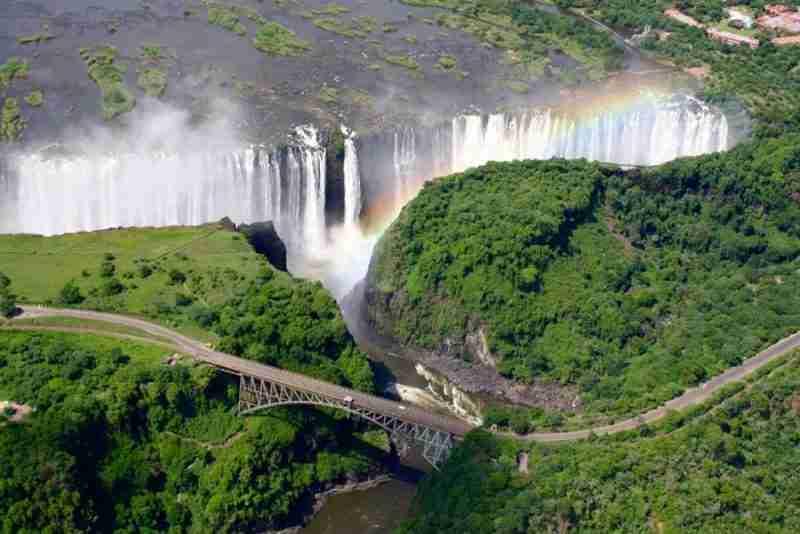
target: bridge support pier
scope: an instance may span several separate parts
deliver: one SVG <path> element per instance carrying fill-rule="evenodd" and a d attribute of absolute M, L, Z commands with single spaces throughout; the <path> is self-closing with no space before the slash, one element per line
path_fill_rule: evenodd
<path fill-rule="evenodd" d="M 348 396 L 343 398 L 318 392 L 306 390 L 257 377 L 240 375 L 240 385 L 238 411 L 240 415 L 246 415 L 258 410 L 287 405 L 311 405 L 329 407 L 343 410 L 367 420 L 385 429 L 399 451 L 405 450 L 410 442 L 422 446 L 423 457 L 436 469 L 447 459 L 454 445 L 454 438 L 452 434 L 417 423 L 405 420 L 399 415 L 386 414 L 360 405 Z"/>

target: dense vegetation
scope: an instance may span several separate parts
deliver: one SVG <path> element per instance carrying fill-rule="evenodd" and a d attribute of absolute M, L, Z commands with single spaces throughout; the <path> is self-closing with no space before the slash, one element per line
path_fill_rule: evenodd
<path fill-rule="evenodd" d="M 346 419 L 310 410 L 277 410 L 264 417 L 242 418 L 236 417 L 237 383 L 207 366 L 184 363 L 164 365 L 165 350 L 87 336 L 0 332 L 0 397 L 36 408 L 19 423 L 0 423 L 0 531 L 5 532 L 240 532 L 284 524 L 295 517 L 297 504 L 312 489 L 348 474 L 369 471 L 382 453 L 353 437 L 352 424 Z"/>
<path fill-rule="evenodd" d="M 609 34 L 580 19 L 551 12 L 536 5 L 508 0 L 475 0 L 465 1 L 443 0 L 401 0 L 406 4 L 414 6 L 438 7 L 455 13 L 451 15 L 439 15 L 435 20 L 437 24 L 449 29 L 461 29 L 474 35 L 489 45 L 510 50 L 509 63 L 518 66 L 515 75 L 518 80 L 532 81 L 549 75 L 570 86 L 580 81 L 599 79 L 622 67 L 623 49 L 617 45 Z M 574 60 L 573 65 L 551 63 L 552 56 L 562 53 Z"/>
<path fill-rule="evenodd" d="M 35 532 L 62 523 L 64 531 L 119 532 L 149 531 L 238 532 L 296 523 L 309 493 L 343 477 L 375 471 L 384 452 L 358 438 L 361 427 L 341 414 L 296 407 L 245 419 L 236 416 L 237 382 L 204 366 L 164 364 L 164 350 L 96 338 L 0 332 L 0 401 L 9 400 L 35 408 L 22 422 L 7 423 L 0 430 L 0 516 L 7 517 L 1 532 Z M 37 302 L 139 313 L 213 340 L 223 350 L 367 391 L 374 389 L 372 368 L 347 331 L 335 302 L 320 284 L 298 280 L 273 268 L 251 249 L 244 237 L 217 224 L 209 227 L 117 230 L 58 237 L 3 236 L 6 275 L 0 275 L 0 313 L 14 306 L 14 290 Z M 26 320 L 27 324 L 62 327 L 82 326 L 114 333 L 143 335 L 124 327 L 60 318 Z M 384 446 L 382 432 L 370 432 L 363 439 Z"/>
<path fill-rule="evenodd" d="M 643 0 L 635 2 L 624 0 L 558 0 L 560 6 L 584 9 L 592 16 L 628 34 L 642 33 L 647 27 L 652 30 L 641 43 L 641 47 L 648 53 L 682 67 L 706 67 L 708 72 L 701 95 L 707 100 L 735 108 L 741 104 L 757 118 L 758 133 L 774 134 L 798 126 L 800 117 L 796 111 L 800 102 L 800 79 L 797 75 L 800 64 L 800 46 L 774 46 L 769 40 L 777 34 L 767 30 L 749 31 L 762 42 L 758 49 L 753 50 L 746 46 L 730 46 L 710 39 L 703 30 L 673 21 L 662 14 L 668 7 L 677 7 L 709 26 L 728 31 L 738 31 L 722 24 L 726 17 L 722 13 L 725 3 L 718 0 L 685 0 L 677 2 L 666 0 Z M 759 0 L 742 0 L 735 4 L 751 8 L 754 15 L 759 15 L 767 4 L 776 3 L 799 5 L 798 1 L 770 2 Z"/>
<path fill-rule="evenodd" d="M 745 144 L 728 153 L 687 159 L 644 171 L 621 172 L 584 163 L 555 161 L 493 164 L 429 184 L 406 209 L 378 246 L 370 275 L 370 311 L 378 327 L 401 341 L 474 359 L 477 354 L 467 337 L 482 329 L 501 372 L 524 382 L 542 378 L 580 386 L 588 410 L 612 414 L 632 413 L 671 398 L 685 388 L 738 363 L 761 348 L 795 330 L 800 318 L 800 266 L 799 137 Z"/>
<path fill-rule="evenodd" d="M 679 431 L 652 438 L 623 437 L 598 439 L 560 446 L 531 445 L 499 440 L 483 432 L 472 433 L 441 472 L 423 484 L 417 500 L 421 513 L 401 531 L 418 534 L 435 533 L 490 532 L 501 534 L 544 532 L 797 532 L 800 528 L 800 365 L 796 358 L 787 366 Z M 529 452 L 529 474 L 518 473 L 516 460 L 520 452 Z"/>

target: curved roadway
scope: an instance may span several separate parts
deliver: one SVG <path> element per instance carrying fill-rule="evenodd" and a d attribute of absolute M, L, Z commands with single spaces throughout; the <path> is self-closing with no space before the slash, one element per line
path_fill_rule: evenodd
<path fill-rule="evenodd" d="M 475 426 L 454 417 L 434 414 L 416 406 L 403 404 L 322 381 L 213 350 L 201 343 L 170 329 L 141 319 L 115 314 L 81 310 L 22 306 L 23 312 L 19 319 L 54 316 L 67 317 L 117 324 L 137 329 L 172 343 L 90 328 L 50 326 L 12 326 L 13 329 L 58 331 L 92 333 L 158 344 L 181 352 L 233 374 L 258 377 L 299 389 L 322 394 L 343 401 L 350 398 L 354 404 L 407 421 L 446 431 L 461 437 Z M 523 436 L 513 435 L 514 437 L 531 441 L 554 442 L 584 439 L 593 434 L 611 434 L 634 429 L 646 423 L 652 423 L 666 416 L 669 411 L 683 409 L 703 402 L 726 385 L 741 380 L 767 364 L 800 348 L 800 332 L 776 343 L 738 366 L 734 367 L 663 405 L 638 416 L 609 425 L 571 432 L 536 432 Z"/>

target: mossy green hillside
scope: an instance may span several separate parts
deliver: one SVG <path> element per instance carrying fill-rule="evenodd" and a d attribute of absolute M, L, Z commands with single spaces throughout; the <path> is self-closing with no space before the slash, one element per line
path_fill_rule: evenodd
<path fill-rule="evenodd" d="M 22 235 L 0 235 L 0 270 L 11 279 L 14 292 L 25 302 L 62 304 L 64 287 L 71 283 L 76 287 L 78 296 L 67 297 L 68 303 L 89 308 L 144 314 L 198 330 L 191 317 L 228 300 L 267 266 L 265 260 L 254 251 L 243 237 L 218 225 L 213 224 L 199 227 L 179 227 L 155 229 L 123 229 L 49 237 Z"/>

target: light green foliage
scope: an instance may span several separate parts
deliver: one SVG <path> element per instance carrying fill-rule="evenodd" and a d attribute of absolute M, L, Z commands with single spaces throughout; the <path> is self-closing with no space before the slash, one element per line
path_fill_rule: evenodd
<path fill-rule="evenodd" d="M 55 38 L 55 36 L 51 34 L 47 33 L 39 33 L 26 36 L 21 36 L 17 38 L 17 42 L 22 45 L 31 44 L 40 44 L 51 40 Z"/>
<path fill-rule="evenodd" d="M 606 438 L 558 446 L 530 445 L 501 441 L 484 432 L 474 432 L 454 454 L 446 466 L 421 485 L 417 516 L 400 530 L 404 534 L 442 534 L 472 532 L 559 532 L 568 524 L 570 531 L 586 533 L 630 532 L 769 532 L 790 534 L 800 530 L 800 480 L 793 474 L 800 459 L 800 395 L 800 370 L 795 362 L 685 428 L 659 438 L 634 437 Z M 516 464 L 518 453 L 523 451 L 529 453 L 529 474 L 519 474 Z M 653 432 L 646 427 L 637 432 L 644 437 Z"/>
<path fill-rule="evenodd" d="M 413 71 L 419 70 L 420 66 L 414 57 L 403 55 L 388 55 L 383 58 L 386 62 L 391 64 L 400 66 Z"/>
<path fill-rule="evenodd" d="M 22 118 L 17 98 L 9 97 L 4 100 L 3 108 L 0 111 L 0 142 L 4 142 L 8 143 L 16 141 L 19 139 L 26 125 L 26 121 Z"/>
<path fill-rule="evenodd" d="M 247 29 L 240 21 L 239 16 L 229 7 L 219 4 L 209 4 L 208 9 L 208 22 L 212 25 L 218 26 L 242 36 L 247 35 Z"/>
<path fill-rule="evenodd" d="M 441 55 L 437 63 L 437 67 L 443 71 L 448 72 L 455 70 L 457 66 L 457 61 L 455 57 L 450 55 Z"/>
<path fill-rule="evenodd" d="M 11 57 L 4 63 L 0 65 L 0 89 L 4 90 L 11 86 L 12 82 L 15 80 L 21 80 L 27 78 L 29 67 L 27 62 L 16 57 Z"/>
<path fill-rule="evenodd" d="M 146 61 L 156 63 L 165 57 L 161 46 L 157 44 L 146 44 L 141 47 L 140 54 L 142 59 Z"/>
<path fill-rule="evenodd" d="M 81 49 L 80 54 L 82 58 L 86 63 L 89 77 L 97 84 L 103 95 L 102 105 L 103 115 L 106 120 L 110 120 L 122 114 L 132 111 L 136 103 L 135 98 L 127 88 L 124 82 L 124 75 L 127 71 L 127 65 L 115 62 L 118 52 L 116 48 L 109 46 L 98 46 L 98 47 Z"/>
<path fill-rule="evenodd" d="M 310 43 L 297 37 L 295 33 L 276 22 L 269 22 L 260 26 L 253 42 L 254 48 L 271 55 L 298 56 L 303 54 L 312 48 Z"/>
<path fill-rule="evenodd" d="M 320 100 L 327 104 L 337 104 L 338 100 L 339 93 L 337 89 L 332 87 L 324 87 L 321 88 L 318 96 Z"/>
<path fill-rule="evenodd" d="M 529 87 L 526 83 L 514 80 L 506 82 L 506 86 L 511 90 L 519 94 L 527 94 L 529 91 Z"/>
<path fill-rule="evenodd" d="M 0 271 L 5 272 L 15 281 L 16 292 L 27 302 L 63 302 L 64 287 L 75 285 L 82 296 L 81 307 L 143 314 L 190 330 L 198 336 L 195 318 L 211 315 L 209 307 L 226 301 L 234 296 L 266 266 L 265 261 L 242 239 L 232 240 L 233 233 L 214 224 L 200 227 L 114 230 L 44 238 L 35 236 L 13 235 L 0 236 Z M 177 305 L 178 293 L 191 297 L 192 305 Z M 172 281 L 174 273 L 180 273 L 183 278 L 178 284 Z M 120 288 L 118 284 L 125 286 L 125 291 L 116 293 Z M 106 282 L 114 276 L 117 284 Z"/>
<path fill-rule="evenodd" d="M 139 74 L 137 81 L 137 85 L 149 96 L 157 98 L 163 95 L 167 86 L 167 76 L 165 72 L 156 68 L 144 68 Z"/>
<path fill-rule="evenodd" d="M 348 13 L 352 10 L 342 5 L 335 3 L 324 4 L 321 8 L 311 10 L 314 15 L 336 16 Z"/>
<path fill-rule="evenodd" d="M 353 38 L 364 38 L 368 35 L 353 24 L 349 24 L 332 17 L 324 17 L 322 18 L 315 18 L 312 22 L 315 26 L 323 30 L 331 32 L 344 37 Z"/>
<path fill-rule="evenodd" d="M 25 97 L 25 102 L 29 104 L 30 106 L 35 107 L 39 107 L 43 105 L 44 101 L 44 93 L 40 90 L 34 90 Z"/>
<path fill-rule="evenodd" d="M 403 37 L 404 41 L 409 44 L 414 45 L 418 44 L 418 40 L 416 36 L 414 35 L 407 35 Z"/>
<path fill-rule="evenodd" d="M 376 293 L 371 312 L 384 332 L 410 344 L 435 349 L 445 345 L 466 355 L 465 335 L 481 324 L 486 329 L 491 351 L 500 358 L 499 371 L 525 382 L 540 378 L 579 386 L 587 410 L 616 415 L 635 413 L 668 400 L 687 388 L 726 369 L 797 329 L 800 300 L 800 223 L 800 206 L 794 198 L 800 137 L 795 135 L 742 145 L 729 153 L 679 161 L 642 172 L 624 173 L 577 163 L 554 162 L 495 164 L 430 184 L 405 210 L 378 245 L 369 280 Z"/>

